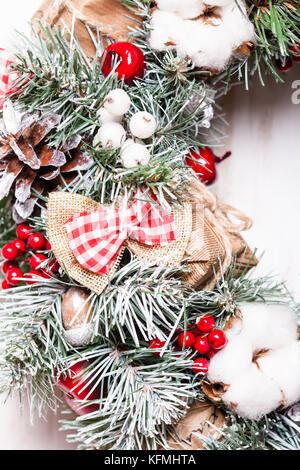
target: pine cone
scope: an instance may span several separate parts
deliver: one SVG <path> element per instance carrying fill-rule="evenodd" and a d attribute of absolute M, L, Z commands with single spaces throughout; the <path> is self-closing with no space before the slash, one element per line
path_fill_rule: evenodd
<path fill-rule="evenodd" d="M 13 107 L 11 102 L 7 100 L 3 109 L 3 119 L 0 123 L 0 170 L 1 174 L 0 181 L 0 200 L 7 196 L 12 189 L 14 190 L 13 218 L 17 223 L 28 218 L 32 213 L 38 198 L 32 194 L 34 190 L 41 194 L 54 190 L 61 182 L 60 175 L 65 173 L 72 177 L 77 170 L 86 170 L 91 166 L 92 158 L 81 150 L 81 136 L 76 136 L 68 141 L 59 149 L 55 149 L 46 144 L 45 139 L 49 132 L 59 124 L 60 116 L 54 113 L 41 114 L 35 113 L 22 117 Z"/>

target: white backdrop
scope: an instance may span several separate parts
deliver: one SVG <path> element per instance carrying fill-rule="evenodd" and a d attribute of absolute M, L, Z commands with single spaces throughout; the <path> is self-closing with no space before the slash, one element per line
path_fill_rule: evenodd
<path fill-rule="evenodd" d="M 299 222 L 300 194 L 299 182 L 300 170 L 299 132 L 300 124 L 300 106 L 291 103 L 292 81 L 300 79 L 300 64 L 295 64 L 293 71 L 286 76 L 286 83 L 282 85 L 276 84 L 270 79 L 264 89 L 256 83 L 252 84 L 250 91 L 246 92 L 242 86 L 234 88 L 227 97 L 224 104 L 230 126 L 225 150 L 230 149 L 234 155 L 219 165 L 219 179 L 214 189 L 224 201 L 237 207 L 253 218 L 254 226 L 245 236 L 249 243 L 265 253 L 258 269 L 259 273 L 276 273 L 286 281 L 299 302 L 300 298 L 299 272 L 300 260 L 299 241 L 300 237 Z M 26 405 L 21 415 L 17 401 L 9 400 L 4 406 L 0 405 L 0 449 L 69 449 L 73 447 L 65 443 L 64 434 L 58 431 L 57 417 L 49 415 L 48 422 L 41 422 L 36 418 L 34 426 L 30 426 Z M 42 0 L 13 0 L 9 2 L 2 2 L 0 21 L 0 47 L 12 48 L 15 41 L 14 29 L 25 30 L 27 22 Z"/>

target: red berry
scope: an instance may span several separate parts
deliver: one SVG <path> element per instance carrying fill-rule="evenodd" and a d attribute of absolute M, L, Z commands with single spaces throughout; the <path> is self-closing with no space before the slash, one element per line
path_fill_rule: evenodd
<path fill-rule="evenodd" d="M 300 62 L 300 43 L 298 42 L 299 43 L 295 43 L 295 45 L 290 46 L 290 49 L 292 53 L 293 51 L 292 59 L 296 62 Z"/>
<path fill-rule="evenodd" d="M 215 350 L 219 350 L 223 348 L 227 343 L 227 338 L 225 334 L 222 330 L 216 329 L 211 331 L 208 335 L 208 342 L 211 347 Z"/>
<path fill-rule="evenodd" d="M 206 354 L 207 354 L 210 349 L 207 338 L 199 336 L 200 337 L 196 338 L 193 348 L 201 354 L 205 355 Z"/>
<path fill-rule="evenodd" d="M 11 285 L 17 285 L 21 282 L 22 282 L 23 275 L 22 271 L 18 268 L 13 268 L 7 271 L 6 278 L 7 282 Z"/>
<path fill-rule="evenodd" d="M 33 255 L 32 255 L 30 259 L 30 265 L 33 270 L 39 270 L 41 264 L 46 260 L 46 256 L 42 254 L 38 253 L 37 253 Z"/>
<path fill-rule="evenodd" d="M 3 280 L 1 285 L 3 290 L 10 289 L 13 287 L 8 283 L 6 279 L 5 279 Z"/>
<path fill-rule="evenodd" d="M 162 341 L 158 339 L 160 338 L 155 338 L 150 341 L 149 346 L 150 349 L 160 349 L 165 345 L 165 341 Z M 152 353 L 155 355 L 160 355 L 160 351 L 156 351 Z"/>
<path fill-rule="evenodd" d="M 209 366 L 209 362 L 207 359 L 203 358 L 199 358 L 195 360 L 193 364 L 193 370 L 195 374 L 202 373 L 202 374 L 206 374 L 208 371 Z"/>
<path fill-rule="evenodd" d="M 186 158 L 186 164 L 191 167 L 198 176 L 201 181 L 207 185 L 213 183 L 217 176 L 216 171 L 215 160 L 213 152 L 207 147 L 202 149 L 202 148 L 197 151 L 191 150 L 189 154 Z"/>
<path fill-rule="evenodd" d="M 90 365 L 90 361 L 84 360 L 71 365 L 69 369 L 70 374 L 67 375 L 63 374 L 57 378 L 57 373 L 54 378 L 54 382 L 61 390 L 65 392 L 65 397 L 68 404 L 74 411 L 80 415 L 82 415 L 99 410 L 99 404 L 95 403 L 93 404 L 89 404 L 89 400 L 95 400 L 99 399 L 100 395 L 99 387 L 98 386 L 94 388 L 95 382 L 86 374 L 86 370 Z M 83 400 L 86 399 L 84 406 L 79 402 Z"/>
<path fill-rule="evenodd" d="M 30 249 L 35 250 L 41 250 L 45 247 L 46 243 L 46 239 L 45 238 L 41 233 L 35 232 L 30 235 L 28 239 L 28 245 Z"/>
<path fill-rule="evenodd" d="M 145 68 L 145 58 L 143 52 L 136 46 L 127 42 L 116 42 L 107 47 L 100 60 L 101 64 L 103 60 L 102 72 L 106 77 L 110 73 L 114 64 L 120 62 L 116 69 L 116 71 L 120 80 L 124 77 L 125 83 L 130 84 L 136 79 L 143 77 Z"/>
<path fill-rule="evenodd" d="M 20 256 L 26 252 L 26 243 L 23 241 L 25 240 L 17 239 L 12 242 L 16 247 L 18 251 L 18 256 Z"/>
<path fill-rule="evenodd" d="M 205 315 L 201 317 L 197 324 L 197 327 L 199 331 L 203 334 L 210 332 L 215 326 L 215 321 L 213 317 L 209 315 Z"/>
<path fill-rule="evenodd" d="M 8 260 L 15 260 L 18 255 L 18 250 L 16 246 L 12 243 L 8 243 L 4 245 L 2 249 L 2 257 Z"/>
<path fill-rule="evenodd" d="M 284 61 L 282 60 L 281 59 L 276 61 L 276 66 L 278 70 L 285 73 L 290 71 L 292 67 L 293 63 L 292 64 L 292 60 L 290 57 L 286 57 Z"/>
<path fill-rule="evenodd" d="M 178 335 L 177 342 L 182 349 L 184 347 L 185 349 L 190 347 L 193 346 L 193 345 L 195 341 L 195 337 L 192 332 L 186 331 L 187 332 L 182 332 L 179 336 Z"/>
<path fill-rule="evenodd" d="M 210 359 L 218 352 L 212 349 L 211 349 L 207 352 L 209 353 L 206 353 L 207 358 Z"/>
<path fill-rule="evenodd" d="M 14 261 L 5 261 L 2 265 L 2 271 L 4 275 L 9 271 L 7 270 L 14 268 L 18 268 L 19 266 L 18 262 Z"/>
<path fill-rule="evenodd" d="M 58 262 L 54 259 L 50 261 L 48 266 L 48 270 L 53 274 L 57 274 L 59 270 L 60 266 Z"/>
<path fill-rule="evenodd" d="M 17 237 L 22 240 L 27 240 L 29 236 L 32 232 L 32 230 L 30 226 L 28 224 L 24 223 L 25 224 L 21 224 L 17 227 L 16 232 Z"/>
<path fill-rule="evenodd" d="M 42 281 L 37 280 L 39 279 L 36 279 L 36 276 L 43 277 L 43 276 L 41 273 L 41 272 L 35 270 L 31 270 L 24 274 L 25 280 L 27 285 L 32 285 L 37 283 Z"/>
<path fill-rule="evenodd" d="M 51 251 L 51 245 L 49 241 L 47 241 L 46 244 L 45 249 L 49 251 L 50 249 Z"/>

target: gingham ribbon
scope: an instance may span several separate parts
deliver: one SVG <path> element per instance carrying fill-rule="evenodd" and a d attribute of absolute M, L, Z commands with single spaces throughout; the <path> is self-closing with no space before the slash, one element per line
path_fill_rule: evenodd
<path fill-rule="evenodd" d="M 74 216 L 67 221 L 65 225 L 70 247 L 77 260 L 82 266 L 88 270 L 98 274 L 107 274 L 110 265 L 116 257 L 125 240 L 129 237 L 134 239 L 143 244 L 155 246 L 164 246 L 176 240 L 176 230 L 173 216 L 170 207 L 166 206 L 164 210 L 153 206 L 153 204 L 136 199 L 133 205 L 119 208 L 102 206 L 98 209 Z"/>
<path fill-rule="evenodd" d="M 11 94 L 13 84 L 16 78 L 15 74 L 11 74 L 9 70 L 10 65 L 14 63 L 16 57 L 12 53 L 0 47 L 0 109 L 2 109 L 5 99 L 7 95 Z"/>

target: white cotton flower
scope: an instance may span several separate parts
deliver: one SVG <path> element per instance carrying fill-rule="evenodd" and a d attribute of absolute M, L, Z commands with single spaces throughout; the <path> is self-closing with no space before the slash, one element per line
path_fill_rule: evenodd
<path fill-rule="evenodd" d="M 64 335 L 69 344 L 70 344 L 75 347 L 88 345 L 90 342 L 93 331 L 93 326 L 89 323 L 87 323 L 77 328 L 73 328 L 65 331 Z"/>
<path fill-rule="evenodd" d="M 236 0 L 206 0 L 205 3 L 207 6 L 212 7 L 219 7 L 226 6 L 231 4 L 232 5 L 234 4 Z"/>
<path fill-rule="evenodd" d="M 107 123 L 103 124 L 97 133 L 94 139 L 93 143 L 94 147 L 100 143 L 105 148 L 116 148 L 120 147 L 126 138 L 126 132 L 124 128 L 118 123 L 112 122 Z"/>
<path fill-rule="evenodd" d="M 131 101 L 129 96 L 123 89 L 117 88 L 118 89 L 111 90 L 105 98 L 104 107 L 110 114 L 117 116 L 123 116 L 128 112 L 131 105 Z"/>
<path fill-rule="evenodd" d="M 244 372 L 243 374 L 238 375 L 234 381 L 230 385 L 228 389 L 222 397 L 223 402 L 235 411 L 239 415 L 249 419 L 258 420 L 264 415 L 269 413 L 281 406 L 282 402 L 282 394 L 272 379 L 265 375 L 252 363 Z"/>
<path fill-rule="evenodd" d="M 108 122 L 116 122 L 120 123 L 122 118 L 122 116 L 117 116 L 112 114 L 108 111 L 102 106 L 97 112 L 97 117 L 100 123 L 103 124 L 104 124 Z"/>
<path fill-rule="evenodd" d="M 135 142 L 130 139 L 126 141 L 121 150 L 121 157 L 122 163 L 125 168 L 131 168 L 136 167 L 140 165 L 147 165 L 150 160 L 150 154 L 146 146 L 143 144 Z"/>
<path fill-rule="evenodd" d="M 205 3 L 201 0 L 156 0 L 156 4 L 160 10 L 174 13 L 182 17 L 182 18 L 186 18 L 190 19 L 195 18 L 202 14 L 205 8 Z"/>
<path fill-rule="evenodd" d="M 149 39 L 150 47 L 155 50 L 161 51 L 166 50 L 175 45 L 179 42 L 180 35 L 180 31 L 182 30 L 184 22 L 182 19 L 173 13 L 165 12 L 166 11 L 155 10 L 152 15 L 151 24 L 151 33 Z"/>
<path fill-rule="evenodd" d="M 135 113 L 132 117 L 130 121 L 130 125 L 129 125 L 132 135 L 141 139 L 146 139 L 152 136 L 155 132 L 157 127 L 157 123 L 155 117 L 150 113 L 143 111 Z"/>

